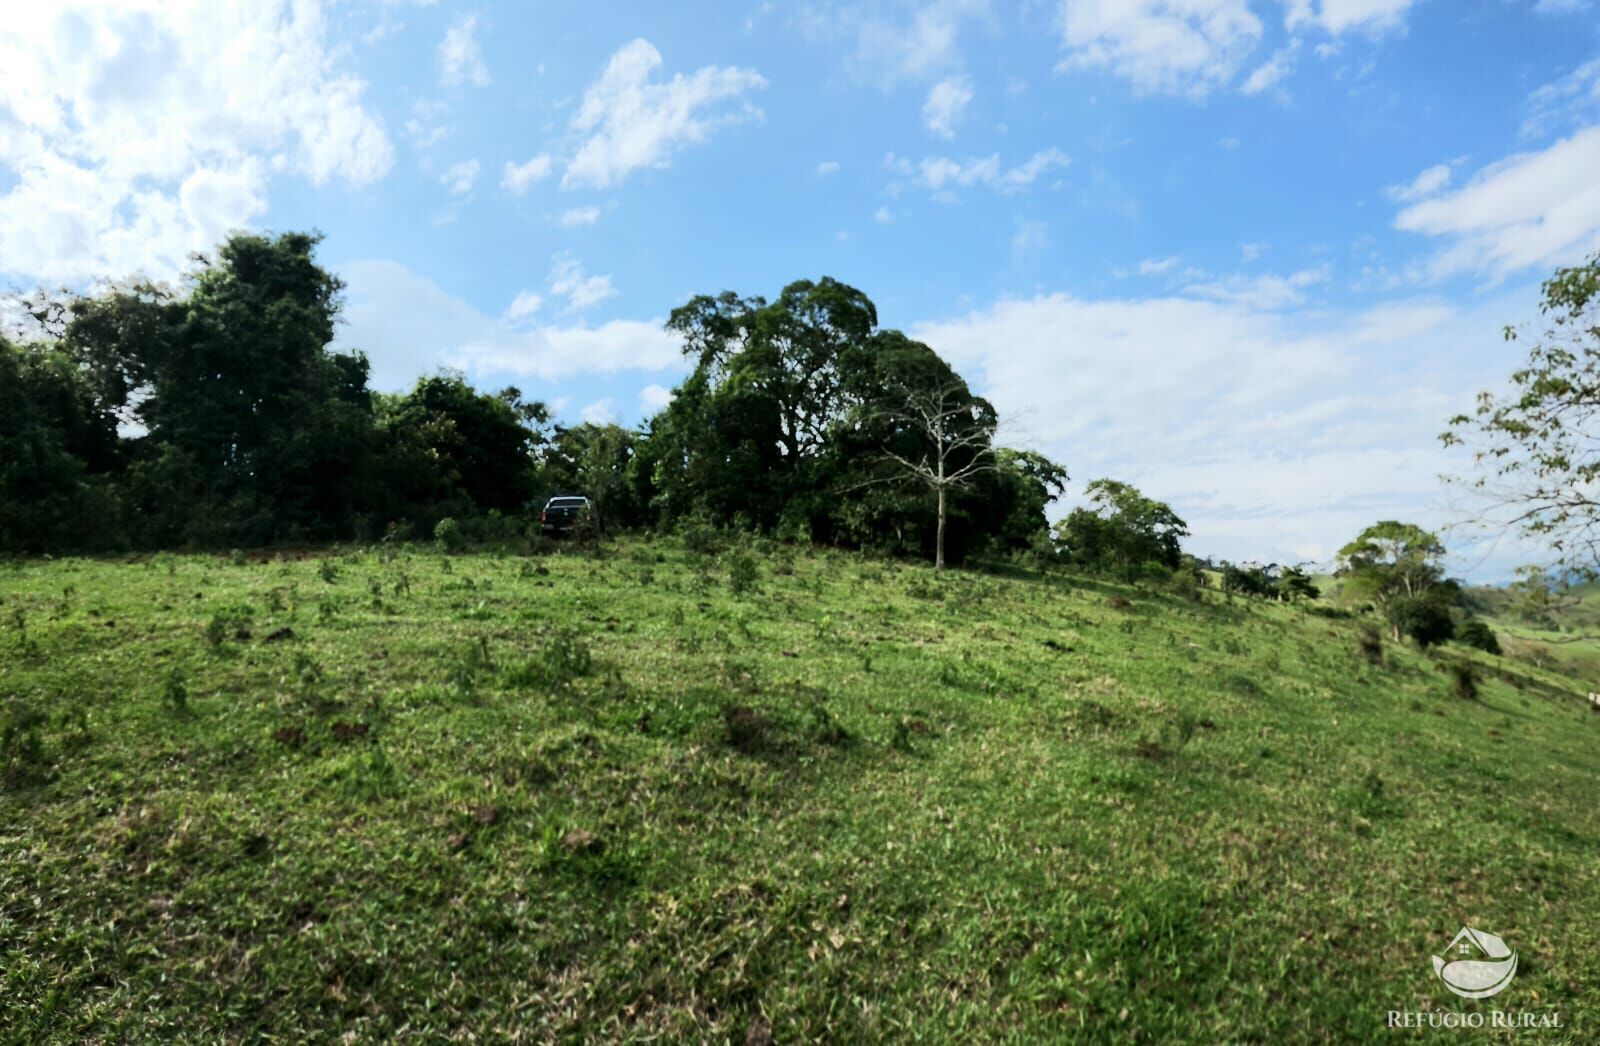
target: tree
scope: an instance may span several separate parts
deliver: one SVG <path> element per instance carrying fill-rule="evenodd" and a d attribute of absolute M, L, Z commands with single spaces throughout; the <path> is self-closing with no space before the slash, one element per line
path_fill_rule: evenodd
<path fill-rule="evenodd" d="M 1279 598 L 1291 602 L 1301 599 L 1314 600 L 1322 594 L 1302 565 L 1297 565 L 1284 568 L 1277 579 L 1276 590 Z"/>
<path fill-rule="evenodd" d="M 547 462 L 547 479 L 555 482 L 557 487 L 587 496 L 592 504 L 600 532 L 604 532 L 612 515 L 625 517 L 629 523 L 636 520 L 622 503 L 629 492 L 630 467 L 634 454 L 635 441 L 633 433 L 617 425 L 586 423 L 575 427 L 558 429 Z"/>
<path fill-rule="evenodd" d="M 115 417 L 103 412 L 83 372 L 67 356 L 43 347 L 16 347 L 0 336 L 0 549 L 42 550 L 100 548 L 120 543 L 117 506 L 110 481 L 122 462 Z"/>
<path fill-rule="evenodd" d="M 1390 622 L 1394 641 L 1399 641 L 1411 622 L 1424 629 L 1434 629 L 1437 625 L 1436 604 L 1449 590 L 1444 581 L 1441 561 L 1445 551 L 1437 536 L 1415 525 L 1392 521 L 1381 521 L 1365 529 L 1339 552 L 1338 574 L 1349 579 L 1353 591 L 1373 599 Z"/>
<path fill-rule="evenodd" d="M 409 515 L 429 528 L 439 516 L 493 510 L 509 514 L 520 510 L 533 498 L 535 490 L 535 450 L 545 437 L 539 427 L 547 417 L 543 404 L 523 402 L 520 392 L 512 387 L 494 395 L 478 392 L 459 374 L 443 373 L 421 379 L 407 395 L 380 397 L 379 416 L 383 438 L 384 486 L 392 499 L 390 514 Z"/>
<path fill-rule="evenodd" d="M 926 488 L 936 500 L 935 568 L 945 567 L 945 538 L 950 492 L 970 485 L 979 474 L 998 469 L 992 443 L 997 421 L 993 409 L 985 401 L 972 395 L 960 379 L 931 387 L 899 389 L 898 401 L 884 407 L 882 415 L 897 427 L 908 429 L 925 448 L 913 456 L 897 451 L 888 443 L 881 453 L 905 478 Z"/>
<path fill-rule="evenodd" d="M 1540 311 L 1547 321 L 1542 336 L 1531 346 L 1525 364 L 1511 375 L 1511 388 L 1506 394 L 1481 393 L 1474 411 L 1453 417 L 1441 439 L 1448 446 L 1461 445 L 1473 451 L 1477 477 L 1463 481 L 1482 506 L 1479 522 L 1495 527 L 1513 529 L 1549 544 L 1559 567 L 1600 577 L 1600 431 L 1600 257 L 1599 253 L 1580 266 L 1559 269 L 1543 284 Z M 1508 343 L 1519 340 L 1519 333 L 1509 325 L 1503 332 Z"/>
<path fill-rule="evenodd" d="M 1167 504 L 1148 498 L 1128 483 L 1102 478 L 1087 485 L 1090 506 L 1077 508 L 1055 526 L 1055 541 L 1071 562 L 1093 569 L 1113 570 L 1130 579 L 1136 577 L 1145 563 L 1154 563 L 1173 571 L 1182 563 L 1181 539 L 1189 534 L 1187 525 Z"/>

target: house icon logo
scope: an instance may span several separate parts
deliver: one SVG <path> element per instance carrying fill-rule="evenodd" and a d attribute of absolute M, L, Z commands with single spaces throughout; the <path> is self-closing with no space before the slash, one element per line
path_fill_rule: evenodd
<path fill-rule="evenodd" d="M 1517 954 L 1496 935 L 1464 926 L 1442 955 L 1433 955 L 1432 960 L 1434 972 L 1449 990 L 1461 997 L 1478 999 L 1494 996 L 1508 986 L 1517 969 Z"/>

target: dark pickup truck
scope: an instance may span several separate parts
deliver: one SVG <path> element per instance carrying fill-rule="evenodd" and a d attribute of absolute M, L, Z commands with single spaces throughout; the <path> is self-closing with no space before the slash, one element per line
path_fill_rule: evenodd
<path fill-rule="evenodd" d="M 591 517 L 591 508 L 588 498 L 580 496 L 559 496 L 550 499 L 540 514 L 541 529 L 546 533 L 554 534 L 567 532 L 588 522 Z"/>

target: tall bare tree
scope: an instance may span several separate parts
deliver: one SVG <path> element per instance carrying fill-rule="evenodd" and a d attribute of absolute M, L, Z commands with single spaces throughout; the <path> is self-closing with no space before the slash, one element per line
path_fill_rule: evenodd
<path fill-rule="evenodd" d="M 927 487 L 936 496 L 937 508 L 935 567 L 944 568 L 948 492 L 968 485 L 977 475 L 998 469 L 992 443 L 997 422 L 993 411 L 985 401 L 974 396 L 960 379 L 928 387 L 907 390 L 902 401 L 882 409 L 882 417 L 908 430 L 925 444 L 922 454 L 910 457 L 885 447 L 884 457 L 902 476 Z"/>

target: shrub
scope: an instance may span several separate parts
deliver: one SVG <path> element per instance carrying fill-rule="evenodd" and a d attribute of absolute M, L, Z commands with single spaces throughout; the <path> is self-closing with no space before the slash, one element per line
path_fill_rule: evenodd
<path fill-rule="evenodd" d="M 1370 624 L 1362 624 L 1357 636 L 1357 648 L 1362 657 L 1372 664 L 1381 666 L 1383 659 L 1383 644 L 1381 636 L 1377 628 Z"/>
<path fill-rule="evenodd" d="M 1454 696 L 1463 700 L 1475 700 L 1478 696 L 1478 680 L 1472 665 L 1462 662 L 1456 662 L 1449 666 L 1451 689 Z"/>
<path fill-rule="evenodd" d="M 1170 591 L 1179 598 L 1190 601 L 1197 601 L 1201 598 L 1202 582 L 1201 576 L 1195 570 L 1181 569 L 1173 573 L 1169 586 Z"/>
<path fill-rule="evenodd" d="M 745 552 L 738 552 L 729 556 L 726 561 L 729 589 L 735 595 L 744 594 L 755 587 L 759 578 L 758 566 L 753 556 Z"/>
<path fill-rule="evenodd" d="M 698 519 L 688 519 L 680 526 L 680 535 L 684 546 L 689 552 L 702 555 L 714 554 L 721 546 L 722 536 L 716 528 L 706 521 Z"/>
<path fill-rule="evenodd" d="M 1422 649 L 1438 645 L 1452 638 L 1454 631 L 1454 622 L 1448 607 L 1439 599 L 1422 596 L 1418 597 L 1402 597 L 1392 600 L 1386 609 L 1386 615 L 1391 624 L 1403 635 L 1412 638 Z"/>
<path fill-rule="evenodd" d="M 442 548 L 447 551 L 456 551 L 460 546 L 463 539 L 461 528 L 455 519 L 451 517 L 443 517 L 435 526 L 433 534 L 434 541 Z"/>
<path fill-rule="evenodd" d="M 1482 620 L 1474 618 L 1467 621 L 1457 630 L 1456 638 L 1465 645 L 1497 656 L 1503 653 L 1494 631 Z"/>

